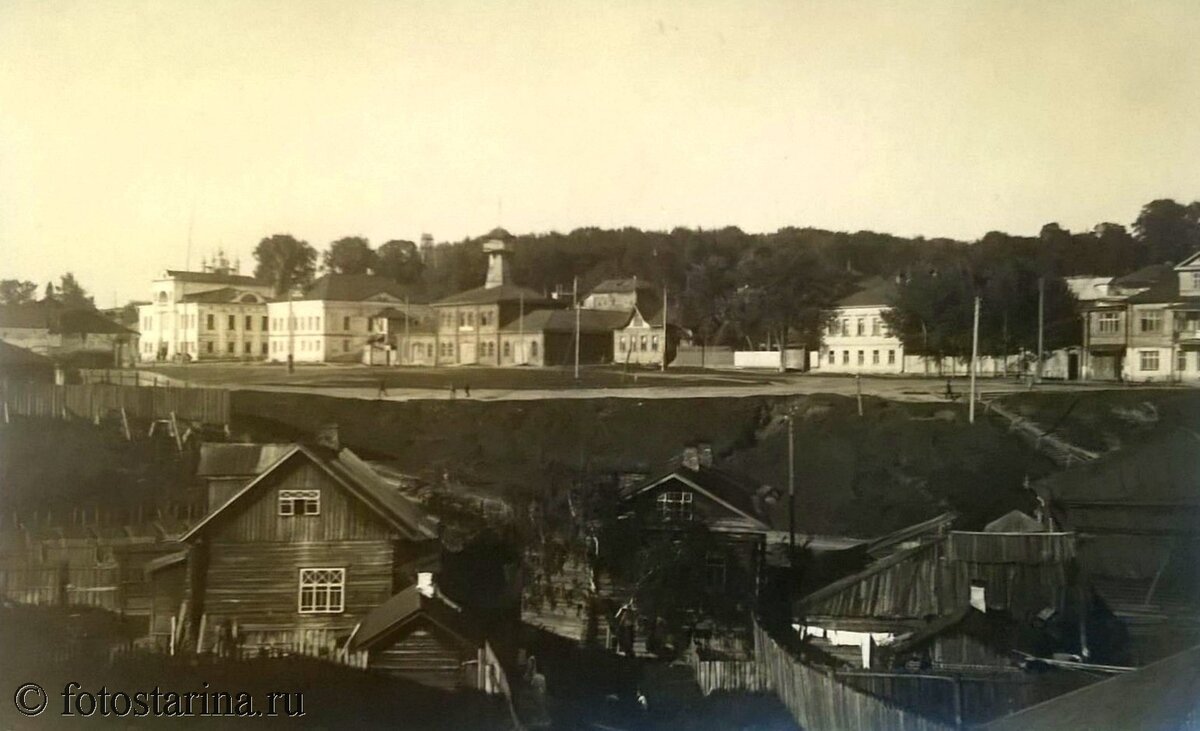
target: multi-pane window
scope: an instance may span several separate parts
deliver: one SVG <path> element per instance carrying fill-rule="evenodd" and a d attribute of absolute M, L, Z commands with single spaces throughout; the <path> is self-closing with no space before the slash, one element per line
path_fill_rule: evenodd
<path fill-rule="evenodd" d="M 215 329 L 214 315 L 209 313 L 206 317 L 206 329 L 211 331 Z"/>
<path fill-rule="evenodd" d="M 248 342 L 244 343 L 244 353 L 247 354 L 251 354 L 252 352 L 252 344 L 253 343 Z"/>
<path fill-rule="evenodd" d="M 348 332 L 351 328 L 351 319 L 348 315 L 343 318 L 343 330 Z"/>
<path fill-rule="evenodd" d="M 1191 272 L 1191 288 L 1194 290 L 1200 290 L 1200 271 L 1196 272 Z"/>
<path fill-rule="evenodd" d="M 840 335 L 847 336 L 850 334 L 849 319 L 844 317 L 841 321 Z"/>
<path fill-rule="evenodd" d="M 857 365 L 864 365 L 865 361 L 865 351 L 861 350 L 857 350 Z"/>
<path fill-rule="evenodd" d="M 236 329 L 236 315 L 227 315 L 227 327 L 230 331 Z"/>
<path fill-rule="evenodd" d="M 859 336 L 863 336 L 865 333 L 865 318 L 857 318 L 856 325 L 856 334 Z"/>
<path fill-rule="evenodd" d="M 235 352 L 235 343 L 231 342 L 227 342 L 227 353 L 232 354 L 236 353 Z"/>
<path fill-rule="evenodd" d="M 619 339 L 619 348 L 620 352 L 625 352 L 627 347 L 626 337 L 622 335 Z"/>
<path fill-rule="evenodd" d="M 298 609 L 300 613 L 341 613 L 344 609 L 345 585 L 345 568 L 300 568 L 299 573 Z"/>
<path fill-rule="evenodd" d="M 828 353 L 828 363 L 833 366 L 836 362 L 836 351 L 830 350 Z"/>
<path fill-rule="evenodd" d="M 651 339 L 651 350 L 657 353 L 659 345 L 659 337 L 655 334 Z"/>
<path fill-rule="evenodd" d="M 1099 313 L 1098 322 L 1098 332 L 1101 334 L 1115 334 L 1119 332 L 1119 313 L 1111 312 Z"/>
<path fill-rule="evenodd" d="M 657 498 L 657 505 L 659 516 L 663 521 L 691 521 L 693 516 L 693 493 L 685 491 L 667 491 L 660 494 Z"/>
<path fill-rule="evenodd" d="M 872 365 L 876 365 L 880 364 L 880 352 L 877 350 L 872 350 Z"/>
<path fill-rule="evenodd" d="M 253 330 L 253 316 L 247 314 L 244 319 L 244 328 L 248 331 Z"/>
<path fill-rule="evenodd" d="M 533 359 L 538 357 L 538 342 L 534 341 L 530 343 L 530 355 Z"/>
<path fill-rule="evenodd" d="M 278 500 L 278 512 L 280 516 L 315 515 L 320 515 L 320 490 L 280 490 Z"/>
<path fill-rule="evenodd" d="M 888 353 L 888 357 L 887 361 L 889 365 L 895 365 L 895 350 L 889 348 Z"/>
<path fill-rule="evenodd" d="M 647 335 L 640 335 L 640 350 L 644 352 L 647 350 Z"/>
<path fill-rule="evenodd" d="M 1177 353 L 1177 359 L 1176 370 L 1181 373 L 1187 371 L 1187 351 L 1179 350 Z"/>
<path fill-rule="evenodd" d="M 850 350 L 844 350 L 842 354 L 843 355 L 842 360 L 842 365 L 849 365 L 850 359 Z"/>
<path fill-rule="evenodd" d="M 881 333 L 881 326 L 879 318 L 872 318 L 871 323 L 871 336 L 879 336 Z"/>
<path fill-rule="evenodd" d="M 264 331 L 268 330 L 269 324 L 269 318 L 266 316 L 261 316 L 261 329 Z"/>
<path fill-rule="evenodd" d="M 1154 333 L 1161 332 L 1162 328 L 1162 312 L 1159 310 L 1145 310 L 1140 313 L 1140 331 L 1144 333 Z"/>
<path fill-rule="evenodd" d="M 1159 358 L 1159 351 L 1155 350 L 1143 350 L 1139 352 L 1139 362 L 1140 370 L 1145 371 L 1158 371 L 1160 363 Z"/>

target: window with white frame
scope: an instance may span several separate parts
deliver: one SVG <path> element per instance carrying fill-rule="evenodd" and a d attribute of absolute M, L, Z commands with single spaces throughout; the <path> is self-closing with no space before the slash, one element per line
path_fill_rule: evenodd
<path fill-rule="evenodd" d="M 340 613 L 344 610 L 345 584 L 345 568 L 300 568 L 299 574 L 298 609 L 301 614 Z"/>
<path fill-rule="evenodd" d="M 1098 322 L 1098 332 L 1101 334 L 1115 334 L 1119 332 L 1119 313 L 1111 312 L 1099 313 Z"/>
<path fill-rule="evenodd" d="M 1154 333 L 1161 332 L 1162 328 L 1162 312 L 1159 310 L 1145 310 L 1140 313 L 1140 332 L 1147 333 Z"/>
<path fill-rule="evenodd" d="M 657 505 L 660 518 L 665 521 L 691 521 L 693 516 L 693 493 L 686 491 L 666 491 L 657 496 Z"/>
<path fill-rule="evenodd" d="M 888 352 L 888 357 L 887 361 L 890 366 L 895 364 L 895 349 L 890 349 L 886 352 Z"/>
<path fill-rule="evenodd" d="M 1191 272 L 1191 288 L 1194 290 L 1200 290 L 1200 271 Z"/>
<path fill-rule="evenodd" d="M 880 364 L 880 350 L 872 350 L 872 365 L 876 365 Z"/>
<path fill-rule="evenodd" d="M 1177 357 L 1176 370 L 1181 373 L 1187 371 L 1187 351 L 1179 350 L 1177 353 Z"/>
<path fill-rule="evenodd" d="M 865 333 L 865 318 L 857 318 L 856 325 L 856 334 L 859 336 L 863 336 Z"/>
<path fill-rule="evenodd" d="M 278 500 L 278 512 L 280 516 L 320 515 L 320 490 L 280 490 Z"/>
<path fill-rule="evenodd" d="M 1139 352 L 1139 366 L 1141 371 L 1158 371 L 1160 366 L 1159 350 L 1143 350 Z"/>
<path fill-rule="evenodd" d="M 876 337 L 881 335 L 881 324 L 879 318 L 871 318 L 871 335 Z"/>

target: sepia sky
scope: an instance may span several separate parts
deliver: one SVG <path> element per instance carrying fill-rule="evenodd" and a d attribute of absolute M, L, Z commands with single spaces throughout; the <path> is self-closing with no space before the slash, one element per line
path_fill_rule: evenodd
<path fill-rule="evenodd" d="M 217 0 L 160 2 L 7 0 L 0 4 L 0 276 L 46 281 L 70 268 L 103 306 L 147 294 L 150 277 L 166 267 L 184 267 L 193 210 L 191 263 L 222 245 L 249 269 L 254 244 L 265 235 L 287 231 L 321 248 L 341 235 L 415 239 L 426 230 L 442 241 L 478 235 L 499 224 L 518 232 L 629 225 L 650 228 L 737 225 L 750 232 L 792 225 L 974 239 L 993 229 L 1028 235 L 1050 220 L 1078 230 L 1102 221 L 1132 222 L 1140 205 L 1156 197 L 1200 198 L 1200 17 L 1195 2 L 983 1 L 590 2 Z"/>

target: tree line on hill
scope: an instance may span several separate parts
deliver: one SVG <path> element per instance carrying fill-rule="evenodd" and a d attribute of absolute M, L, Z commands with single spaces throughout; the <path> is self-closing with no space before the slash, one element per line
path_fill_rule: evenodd
<path fill-rule="evenodd" d="M 980 346 L 985 355 L 1035 348 L 1039 281 L 1045 292 L 1046 347 L 1050 349 L 1077 342 L 1080 332 L 1076 305 L 1062 278 L 1073 275 L 1121 275 L 1148 264 L 1179 261 L 1200 248 L 1200 201 L 1184 204 L 1161 198 L 1143 206 L 1131 229 L 1106 221 L 1088 231 L 1070 232 L 1056 223 L 1047 223 L 1034 238 L 992 231 L 973 243 L 944 238 L 903 237 L 869 231 L 845 232 L 789 227 L 765 234 L 749 234 L 733 226 L 716 229 L 675 228 L 670 232 L 597 228 L 513 236 L 513 278 L 522 285 L 545 292 L 570 287 L 576 277 L 582 293 L 608 278 L 634 276 L 666 289 L 673 316 L 702 343 L 759 347 L 768 343 L 818 348 L 828 309 L 870 275 L 898 279 L 898 293 L 888 320 L 909 353 L 940 357 L 969 355 L 974 297 L 982 297 Z M 478 238 L 437 245 L 427 252 L 410 240 L 394 239 L 374 248 L 366 238 L 354 235 L 333 240 L 323 252 L 289 233 L 264 237 L 254 250 L 256 277 L 273 285 L 278 295 L 310 283 L 319 272 L 381 275 L 409 288 L 415 298 L 433 300 L 481 285 L 487 268 Z M 91 300 L 72 274 L 66 274 L 57 288 L 47 284 L 47 295 L 74 304 Z M 31 301 L 38 287 L 29 281 L 1 280 L 0 303 Z"/>

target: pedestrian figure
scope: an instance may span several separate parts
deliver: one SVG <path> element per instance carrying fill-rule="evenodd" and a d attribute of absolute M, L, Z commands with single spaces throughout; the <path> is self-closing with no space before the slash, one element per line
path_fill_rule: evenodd
<path fill-rule="evenodd" d="M 386 383 L 384 379 L 380 379 L 379 383 L 378 398 L 383 398 L 388 396 L 387 388 L 386 387 Z"/>
<path fill-rule="evenodd" d="M 952 389 L 951 381 L 948 377 L 946 383 L 946 390 L 945 395 L 947 399 L 953 400 L 954 396 L 954 393 Z"/>
<path fill-rule="evenodd" d="M 464 390 L 465 396 L 466 398 L 470 398 L 470 388 L 469 384 L 464 384 Z"/>
<path fill-rule="evenodd" d="M 452 382 L 450 385 L 450 399 L 453 400 L 456 398 L 456 387 Z"/>

